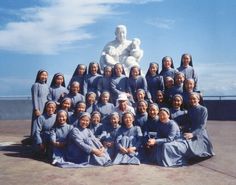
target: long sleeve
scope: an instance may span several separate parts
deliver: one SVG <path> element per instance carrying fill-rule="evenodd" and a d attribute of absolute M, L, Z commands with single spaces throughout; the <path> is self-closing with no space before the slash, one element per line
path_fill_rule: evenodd
<path fill-rule="evenodd" d="M 33 110 L 39 110 L 38 95 L 38 83 L 37 83 L 33 84 L 33 85 L 31 89 L 32 98 Z"/>
<path fill-rule="evenodd" d="M 157 140 L 156 138 L 157 145 L 164 144 L 162 143 L 169 142 L 174 141 L 174 140 L 180 133 L 179 127 L 177 125 L 174 121 L 167 124 L 171 124 L 168 126 L 169 125 L 165 125 L 163 126 L 167 128 L 162 129 L 158 129 L 157 134 Z M 167 133 L 164 133 L 165 132 Z"/>
<path fill-rule="evenodd" d="M 77 128 L 74 128 L 72 131 L 72 138 L 76 145 L 81 148 L 84 152 L 89 153 L 87 154 L 91 153 L 93 148 L 88 144 L 84 142 L 86 141 L 84 141 L 87 136 L 86 137 L 85 133 L 81 132 L 79 132 Z"/>
<path fill-rule="evenodd" d="M 43 125 L 43 118 L 44 117 L 40 116 L 34 121 L 36 121 L 35 136 L 35 140 L 36 144 L 41 144 L 42 142 L 41 134 Z"/>
<path fill-rule="evenodd" d="M 192 130 L 192 134 L 196 137 L 202 133 L 203 129 L 205 129 L 206 123 L 207 123 L 208 113 L 206 108 L 204 107 L 202 107 L 200 115 L 198 117 L 198 123 L 194 123 L 197 124 L 197 127 L 193 129 Z"/>

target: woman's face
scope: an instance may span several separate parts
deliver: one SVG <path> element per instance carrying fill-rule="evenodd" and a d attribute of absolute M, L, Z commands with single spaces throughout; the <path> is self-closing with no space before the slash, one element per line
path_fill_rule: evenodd
<path fill-rule="evenodd" d="M 58 86 L 62 85 L 62 84 L 64 80 L 63 76 L 59 75 L 61 76 L 57 76 L 55 80 L 56 85 Z"/>
<path fill-rule="evenodd" d="M 121 110 L 125 110 L 126 109 L 128 104 L 126 100 L 120 100 L 119 103 L 119 107 Z"/>
<path fill-rule="evenodd" d="M 183 78 L 185 77 L 181 75 L 177 75 L 175 78 L 175 83 L 179 85 L 183 83 L 185 78 Z"/>
<path fill-rule="evenodd" d="M 164 100 L 164 96 L 162 92 L 157 92 L 157 96 L 156 97 L 158 102 L 163 102 Z"/>
<path fill-rule="evenodd" d="M 172 105 L 174 108 L 180 108 L 182 104 L 182 99 L 180 97 L 176 96 L 173 100 Z"/>
<path fill-rule="evenodd" d="M 107 103 L 109 101 L 110 95 L 108 93 L 104 93 L 103 95 L 102 93 L 101 100 L 103 103 Z"/>
<path fill-rule="evenodd" d="M 92 74 L 96 74 L 98 70 L 98 68 L 97 64 L 92 64 L 94 65 L 91 65 L 90 71 Z"/>
<path fill-rule="evenodd" d="M 137 99 L 138 101 L 146 99 L 145 98 L 145 92 L 141 91 L 138 91 L 136 97 L 137 95 Z"/>
<path fill-rule="evenodd" d="M 119 125 L 119 117 L 115 115 L 113 115 L 112 117 L 111 115 L 110 121 L 113 127 L 113 128 L 117 128 Z"/>
<path fill-rule="evenodd" d="M 133 125 L 134 118 L 133 117 L 131 114 L 127 113 L 128 114 L 125 114 L 123 119 L 124 123 L 127 128 L 131 128 Z"/>
<path fill-rule="evenodd" d="M 61 107 L 63 108 L 61 109 L 68 110 L 71 106 L 71 101 L 69 100 L 64 100 Z"/>
<path fill-rule="evenodd" d="M 117 76 L 121 76 L 123 71 L 123 69 L 121 65 L 116 65 L 115 68 L 115 72 Z"/>
<path fill-rule="evenodd" d="M 172 67 L 171 66 L 172 63 L 170 58 L 166 58 L 164 62 L 164 67 L 168 69 Z"/>
<path fill-rule="evenodd" d="M 105 69 L 104 73 L 106 77 L 111 77 L 112 73 L 112 68 L 108 67 L 110 68 L 105 68 Z"/>
<path fill-rule="evenodd" d="M 92 118 L 91 116 L 91 121 L 93 124 L 97 124 L 100 123 L 100 119 L 101 119 L 99 115 L 100 114 L 93 114 Z"/>
<path fill-rule="evenodd" d="M 187 92 L 192 92 L 194 88 L 194 84 L 195 85 L 193 80 L 187 80 L 185 84 L 185 88 Z"/>
<path fill-rule="evenodd" d="M 83 76 L 84 74 L 86 69 L 85 66 L 80 66 L 78 69 L 78 74 L 79 76 Z"/>
<path fill-rule="evenodd" d="M 184 55 L 183 58 L 183 64 L 184 66 L 188 66 L 191 60 L 190 56 L 188 55 Z"/>
<path fill-rule="evenodd" d="M 46 108 L 46 111 L 49 116 L 55 113 L 56 109 L 56 105 L 53 103 L 49 103 Z"/>
<path fill-rule="evenodd" d="M 79 122 L 81 127 L 83 128 L 87 128 L 89 124 L 90 120 L 91 119 L 87 116 L 83 116 L 82 119 L 81 117 Z"/>
<path fill-rule="evenodd" d="M 149 117 L 154 118 L 158 116 L 159 109 L 158 111 L 157 107 L 153 106 L 150 106 L 148 110 L 148 113 Z"/>
<path fill-rule="evenodd" d="M 197 95 L 191 95 L 189 98 L 189 102 L 191 106 L 197 106 L 199 103 L 199 99 Z"/>
<path fill-rule="evenodd" d="M 159 113 L 159 118 L 162 123 L 167 123 L 165 122 L 169 121 L 169 114 L 165 111 L 161 110 Z"/>
<path fill-rule="evenodd" d="M 67 116 L 66 112 L 62 111 L 63 112 L 59 112 L 57 116 L 57 120 L 58 124 L 62 125 L 66 123 L 67 117 Z"/>
<path fill-rule="evenodd" d="M 48 75 L 48 73 L 44 71 L 45 72 L 43 72 L 39 75 L 39 79 L 42 83 L 43 82 L 47 81 Z"/>
<path fill-rule="evenodd" d="M 74 94 L 79 93 L 80 89 L 80 85 L 77 83 L 72 83 L 71 88 L 71 92 Z"/>
<path fill-rule="evenodd" d="M 137 105 L 139 106 L 137 107 L 139 112 L 141 113 L 145 113 L 147 110 L 147 105 L 143 102 L 141 102 Z"/>
<path fill-rule="evenodd" d="M 95 103 L 96 99 L 96 98 L 95 94 L 91 94 L 89 95 L 88 95 L 87 99 L 87 103 L 91 104 Z"/>
<path fill-rule="evenodd" d="M 86 105 L 83 103 L 79 103 L 79 104 L 76 108 L 76 112 L 79 113 L 87 111 L 86 110 Z"/>
<path fill-rule="evenodd" d="M 136 79 L 139 75 L 139 69 L 136 67 L 134 67 L 131 72 L 132 77 Z"/>
<path fill-rule="evenodd" d="M 151 74 L 152 75 L 156 75 L 158 68 L 158 66 L 154 64 L 152 64 L 149 69 L 149 71 Z"/>

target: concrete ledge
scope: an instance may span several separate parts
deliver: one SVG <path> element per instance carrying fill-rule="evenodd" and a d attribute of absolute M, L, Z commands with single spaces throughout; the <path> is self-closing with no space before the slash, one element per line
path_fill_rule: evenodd
<path fill-rule="evenodd" d="M 30 100 L 0 100 L 0 120 L 22 120 L 31 119 L 32 113 L 32 101 Z M 211 120 L 218 120 L 235 121 L 236 119 L 235 108 L 236 110 L 236 100 L 204 100 L 204 104 L 208 109 L 209 116 L 208 119 Z"/>

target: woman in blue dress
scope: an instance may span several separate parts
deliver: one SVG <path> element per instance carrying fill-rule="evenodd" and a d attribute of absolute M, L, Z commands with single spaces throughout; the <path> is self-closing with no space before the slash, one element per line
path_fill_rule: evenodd
<path fill-rule="evenodd" d="M 85 97 L 80 93 L 80 86 L 79 82 L 75 81 L 70 85 L 70 90 L 68 94 L 65 96 L 71 98 L 72 104 L 72 109 L 74 109 L 77 102 L 81 101 L 85 101 Z"/>
<path fill-rule="evenodd" d="M 62 163 L 64 163 L 66 155 L 67 149 L 68 136 L 71 131 L 72 131 L 73 127 L 73 126 L 68 124 L 68 115 L 66 111 L 64 110 L 59 110 L 57 113 L 56 120 L 52 129 L 50 132 L 50 141 L 52 145 L 53 149 L 52 158 L 52 164 L 55 165 L 59 165 Z"/>
<path fill-rule="evenodd" d="M 102 78 L 99 79 L 98 84 L 98 97 L 100 97 L 100 96 L 104 91 L 111 92 L 111 88 L 112 72 L 112 67 L 110 66 L 105 66 L 104 69 L 104 73 L 102 77 Z"/>
<path fill-rule="evenodd" d="M 110 93 L 107 91 L 103 91 L 101 95 L 95 109 L 101 113 L 101 122 L 104 124 L 106 124 L 109 119 L 109 115 L 114 111 L 114 106 L 111 102 L 110 104 Z"/>
<path fill-rule="evenodd" d="M 177 72 L 175 75 L 174 81 L 174 85 L 170 93 L 171 98 L 172 97 L 176 94 L 182 94 L 184 89 L 184 85 L 185 77 L 183 73 L 181 72 Z"/>
<path fill-rule="evenodd" d="M 165 93 L 165 101 L 167 104 L 171 104 L 170 103 L 172 97 L 174 85 L 174 79 L 172 77 L 168 76 L 164 78 L 165 88 L 164 95 Z"/>
<path fill-rule="evenodd" d="M 97 98 L 97 97 L 96 93 L 95 93 L 91 91 L 92 92 L 88 92 L 86 95 L 86 112 L 90 112 L 88 113 L 92 114 L 92 112 L 96 110 Z"/>
<path fill-rule="evenodd" d="M 197 90 L 197 86 L 198 78 L 196 71 L 193 67 L 192 56 L 189 54 L 186 53 L 182 55 L 181 59 L 181 63 L 179 68 L 177 68 L 178 71 L 183 73 L 184 74 L 186 79 L 190 79 L 190 78 L 194 79 L 195 85 L 195 90 L 194 88 L 195 92 Z"/>
<path fill-rule="evenodd" d="M 156 101 L 156 91 L 159 90 L 164 91 L 164 81 L 162 76 L 160 75 L 159 74 L 159 67 L 158 63 L 153 63 L 155 62 L 151 63 L 150 64 L 148 70 L 145 76 L 147 83 L 149 93 L 150 92 L 153 103 L 154 102 Z"/>
<path fill-rule="evenodd" d="M 91 130 L 87 128 L 89 126 L 90 120 L 90 114 L 86 112 L 82 113 L 79 119 L 79 124 L 74 128 L 70 134 L 69 139 L 68 149 L 67 156 L 67 161 L 73 163 L 69 166 L 78 166 L 75 164 L 80 164 L 82 163 L 86 165 L 91 165 L 106 166 L 111 164 L 111 160 L 108 153 L 107 152 L 100 141 L 95 137 Z"/>
<path fill-rule="evenodd" d="M 178 126 L 175 121 L 169 119 L 170 115 L 169 109 L 167 108 L 160 108 L 159 115 L 159 121 L 157 122 L 156 129 L 156 136 L 148 139 L 146 145 L 148 147 L 154 149 L 152 150 L 153 154 L 151 156 L 153 162 L 161 166 L 171 167 L 174 166 L 182 166 L 186 164 L 187 162 L 186 158 L 186 154 L 188 150 L 188 146 L 186 141 L 181 138 L 180 131 Z"/>
<path fill-rule="evenodd" d="M 109 115 L 109 122 L 105 125 L 103 125 L 103 129 L 102 133 L 100 137 L 100 140 L 104 147 L 106 148 L 109 155 L 112 160 L 114 160 L 115 155 L 117 152 L 115 141 L 116 141 L 118 131 L 120 127 L 120 121 L 119 114 L 116 112 L 114 112 Z"/>
<path fill-rule="evenodd" d="M 165 107 L 169 107 L 169 105 L 166 99 L 165 93 L 162 91 L 158 90 L 156 93 L 156 102 L 155 102 L 158 106 L 160 108 Z"/>
<path fill-rule="evenodd" d="M 73 114 L 73 110 L 71 108 L 72 102 L 70 98 L 68 97 L 64 97 L 60 103 L 59 108 L 58 106 L 58 110 L 64 110 L 68 113 L 68 117 L 69 117 Z M 68 122 L 68 124 L 73 124 L 69 122 Z"/>
<path fill-rule="evenodd" d="M 170 109 L 170 118 L 174 120 L 178 125 L 180 129 L 181 132 L 183 132 L 187 129 L 185 128 L 187 124 L 187 110 L 183 109 L 182 107 L 183 103 L 183 99 L 181 95 L 179 94 L 177 94 L 173 96 L 172 101 L 172 107 Z"/>
<path fill-rule="evenodd" d="M 78 64 L 78 65 L 75 70 L 69 83 L 67 89 L 70 89 L 71 84 L 75 81 L 77 81 L 80 85 L 81 90 L 81 94 L 85 96 L 86 94 L 84 92 L 84 84 L 85 78 L 87 74 L 87 69 L 86 65 L 82 64 Z"/>
<path fill-rule="evenodd" d="M 142 132 L 143 133 L 144 133 L 144 129 L 146 124 L 147 124 L 148 116 L 147 110 L 148 106 L 148 103 L 144 100 L 140 100 L 139 102 L 138 100 L 136 113 L 135 120 L 135 125 L 139 126 L 141 128 Z"/>
<path fill-rule="evenodd" d="M 128 80 L 131 91 L 134 101 L 137 101 L 136 96 L 137 90 L 139 89 L 143 89 L 145 92 L 146 96 L 149 100 L 150 102 L 151 98 L 151 94 L 149 93 L 147 83 L 145 77 L 144 78 L 141 74 L 141 71 L 139 67 L 138 66 L 134 66 L 132 67 L 131 67 L 129 76 Z"/>
<path fill-rule="evenodd" d="M 98 90 L 98 82 L 102 77 L 100 69 L 99 64 L 94 62 L 90 62 L 88 70 L 88 73 L 85 80 L 84 91 L 85 95 L 86 94 L 90 92 L 94 92 L 97 96 L 99 95 Z"/>
<path fill-rule="evenodd" d="M 41 156 L 39 157 L 43 157 L 45 154 L 49 156 L 46 157 L 50 157 L 50 146 L 49 148 L 50 140 L 50 131 L 54 124 L 56 119 L 56 113 L 55 115 L 56 107 L 56 103 L 53 101 L 49 101 L 45 104 L 45 108 L 43 114 L 38 117 L 35 122 L 35 132 L 33 136 L 33 149 L 35 152 L 35 154 Z"/>
<path fill-rule="evenodd" d="M 117 99 L 120 94 L 124 94 L 125 93 L 131 103 L 133 103 L 133 99 L 130 87 L 128 81 L 128 79 L 124 73 L 124 70 L 122 64 L 118 63 L 114 65 L 114 74 L 111 82 L 111 86 L 112 102 L 115 106 L 116 104 Z"/>
<path fill-rule="evenodd" d="M 95 136 L 96 138 L 100 138 L 101 133 L 102 135 L 102 130 L 103 124 L 101 122 L 101 115 L 98 111 L 94 111 L 91 115 L 91 119 L 90 123 L 89 128 Z"/>
<path fill-rule="evenodd" d="M 145 100 L 143 101 L 146 101 L 148 103 L 153 103 L 152 99 L 148 98 L 147 97 L 145 91 L 142 89 L 138 89 L 136 93 L 136 97 L 135 95 L 136 99 L 136 101 L 133 105 L 134 108 L 137 109 L 137 102 Z"/>
<path fill-rule="evenodd" d="M 173 60 L 170 56 L 165 56 L 164 58 L 163 56 L 162 63 L 162 72 L 161 70 L 160 75 L 164 76 L 162 77 L 164 78 L 168 76 L 169 76 L 174 79 L 175 74 L 177 71 L 178 70 L 174 69 L 174 65 Z"/>
<path fill-rule="evenodd" d="M 69 123 L 75 126 L 77 126 L 78 122 L 78 120 L 80 116 L 83 112 L 86 112 L 86 103 L 84 101 L 80 101 L 76 103 L 73 114 L 72 113 L 69 117 Z"/>
<path fill-rule="evenodd" d="M 189 106 L 190 108 L 189 101 L 189 100 L 191 93 L 195 92 L 199 94 L 200 98 L 200 102 L 199 102 L 202 106 L 203 104 L 203 99 L 200 93 L 200 91 L 197 91 L 197 92 L 193 89 L 195 89 L 195 83 L 194 79 L 193 79 L 189 78 L 191 79 L 186 79 L 184 83 L 184 91 L 182 95 L 183 97 L 183 107 L 188 110 Z"/>
<path fill-rule="evenodd" d="M 48 100 L 50 100 L 55 101 L 57 105 L 59 105 L 61 100 L 62 100 L 65 95 L 68 94 L 69 91 L 68 90 L 65 86 L 65 79 L 63 74 L 61 73 L 56 73 L 53 77 L 49 90 Z"/>
<path fill-rule="evenodd" d="M 134 114 L 130 112 L 126 112 L 125 114 L 124 112 L 122 119 L 123 125 L 119 130 L 117 135 L 116 144 L 118 152 L 113 162 L 113 164 L 136 164 L 136 165 L 140 164 L 140 159 L 139 152 L 142 142 L 142 132 L 140 127 L 139 126 L 135 126 L 133 125 L 134 119 Z"/>
<path fill-rule="evenodd" d="M 36 77 L 35 83 L 33 84 L 31 88 L 32 102 L 33 112 L 32 112 L 31 131 L 31 138 L 34 134 L 35 130 L 35 121 L 43 112 L 46 101 L 47 103 L 47 99 L 49 92 L 49 88 L 47 82 L 48 76 L 48 72 L 44 70 L 39 70 Z"/>
<path fill-rule="evenodd" d="M 213 147 L 208 135 L 206 128 L 207 119 L 208 117 L 208 113 L 207 108 L 199 104 L 200 98 L 199 94 L 197 93 L 191 93 L 189 99 L 190 104 L 191 108 L 188 111 L 188 122 L 189 124 L 188 129 L 189 131 L 184 133 L 184 137 L 185 137 L 188 143 L 190 150 L 187 157 L 190 159 L 203 158 L 210 157 L 214 155 L 215 155 L 213 151 Z"/>

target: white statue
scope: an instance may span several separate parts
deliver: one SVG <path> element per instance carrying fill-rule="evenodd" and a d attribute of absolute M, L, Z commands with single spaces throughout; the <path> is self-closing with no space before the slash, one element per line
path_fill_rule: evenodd
<path fill-rule="evenodd" d="M 128 76 L 130 68 L 135 65 L 139 67 L 139 62 L 143 55 L 143 50 L 140 49 L 140 45 L 141 43 L 140 39 L 136 38 L 135 38 L 131 41 L 126 39 L 127 31 L 126 26 L 122 25 L 118 25 L 115 31 L 116 39 L 106 44 L 102 52 L 102 54 L 100 60 L 100 64 L 102 71 L 105 66 L 109 66 L 113 67 L 116 63 L 120 63 L 123 64 L 126 73 Z"/>

